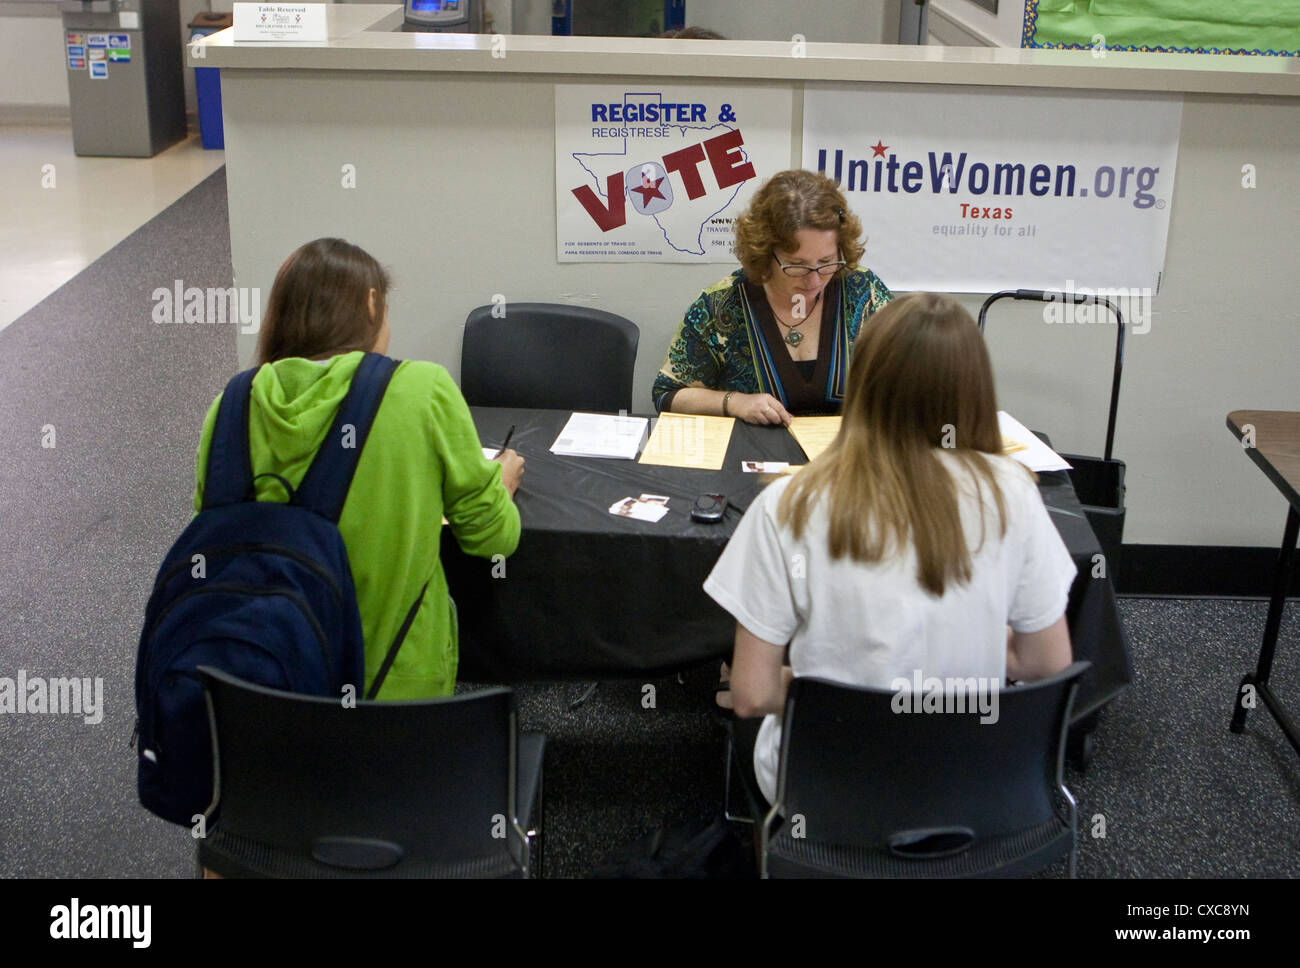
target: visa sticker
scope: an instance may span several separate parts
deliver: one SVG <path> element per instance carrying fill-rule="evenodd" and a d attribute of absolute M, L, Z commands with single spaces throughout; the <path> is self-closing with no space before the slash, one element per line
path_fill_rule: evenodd
<path fill-rule="evenodd" d="M 107 34 L 89 34 L 87 41 L 87 46 L 94 47 L 108 47 Z"/>

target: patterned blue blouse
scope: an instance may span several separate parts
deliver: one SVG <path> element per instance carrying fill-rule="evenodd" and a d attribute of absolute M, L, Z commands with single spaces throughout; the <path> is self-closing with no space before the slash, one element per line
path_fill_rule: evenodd
<path fill-rule="evenodd" d="M 761 286 L 748 281 L 741 269 L 702 292 L 688 310 L 653 386 L 652 395 L 657 411 L 669 410 L 676 391 L 689 387 L 771 394 L 793 413 L 839 413 L 852 346 L 863 320 L 894 298 L 888 288 L 868 269 L 854 266 L 833 279 L 825 288 L 818 358 L 814 365 L 802 367 L 790 358 Z"/>

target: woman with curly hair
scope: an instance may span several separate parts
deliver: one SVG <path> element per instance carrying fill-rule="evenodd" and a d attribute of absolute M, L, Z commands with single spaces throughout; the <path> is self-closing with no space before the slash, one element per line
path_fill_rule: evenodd
<path fill-rule="evenodd" d="M 793 414 L 840 412 L 852 346 L 863 320 L 890 301 L 892 293 L 871 271 L 858 265 L 863 253 L 862 227 L 833 180 L 814 172 L 793 169 L 773 176 L 757 191 L 747 211 L 737 221 L 734 249 L 742 268 L 700 294 L 688 311 L 651 391 L 657 411 L 733 416 L 754 424 L 786 424 Z"/>

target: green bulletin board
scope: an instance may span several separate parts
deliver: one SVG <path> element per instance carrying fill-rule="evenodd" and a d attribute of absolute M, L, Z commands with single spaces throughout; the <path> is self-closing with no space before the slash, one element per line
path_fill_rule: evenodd
<path fill-rule="evenodd" d="M 1102 43 L 1109 50 L 1247 54 L 1300 57 L 1300 0 L 1025 0 L 1022 47 L 1081 49 L 1099 49 Z"/>

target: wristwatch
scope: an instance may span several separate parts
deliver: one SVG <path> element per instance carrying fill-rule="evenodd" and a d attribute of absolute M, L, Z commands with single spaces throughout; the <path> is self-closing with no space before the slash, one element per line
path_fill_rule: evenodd
<path fill-rule="evenodd" d="M 724 395 L 722 403 L 722 416 L 726 417 L 731 415 L 728 412 L 728 405 L 730 397 L 737 391 L 734 390 L 729 390 Z"/>

